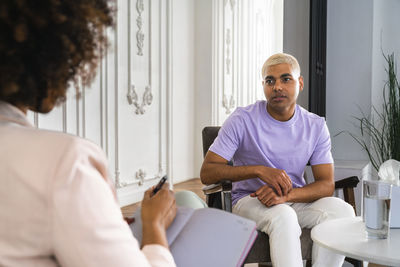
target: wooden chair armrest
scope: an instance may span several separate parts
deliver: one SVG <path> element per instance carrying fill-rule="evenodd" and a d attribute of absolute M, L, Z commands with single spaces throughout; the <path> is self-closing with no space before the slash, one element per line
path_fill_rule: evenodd
<path fill-rule="evenodd" d="M 359 180 L 357 176 L 353 176 L 339 180 L 335 182 L 335 189 L 353 188 L 355 188 L 359 182 Z"/>
<path fill-rule="evenodd" d="M 357 176 L 350 176 L 352 177 L 345 178 L 335 182 L 335 189 L 342 189 L 343 191 L 344 200 L 352 206 L 356 214 L 356 209 L 354 193 L 354 189 L 357 185 L 359 182 L 359 180 Z"/>
<path fill-rule="evenodd" d="M 205 195 L 208 195 L 213 194 L 219 192 L 230 192 L 232 189 L 232 182 L 229 180 L 222 180 L 221 182 L 213 184 L 208 185 L 203 187 L 202 189 Z"/>
<path fill-rule="evenodd" d="M 218 184 L 211 184 L 203 187 L 202 190 L 203 191 L 205 195 L 213 194 L 214 193 L 221 192 L 222 190 L 222 184 L 220 183 L 216 183 Z"/>

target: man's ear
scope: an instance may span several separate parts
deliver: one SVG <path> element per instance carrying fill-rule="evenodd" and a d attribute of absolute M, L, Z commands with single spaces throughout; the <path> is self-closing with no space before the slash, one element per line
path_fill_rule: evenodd
<path fill-rule="evenodd" d="M 299 82 L 299 91 L 301 92 L 302 91 L 304 87 L 304 83 L 303 76 L 299 76 L 299 80 L 298 78 Z"/>

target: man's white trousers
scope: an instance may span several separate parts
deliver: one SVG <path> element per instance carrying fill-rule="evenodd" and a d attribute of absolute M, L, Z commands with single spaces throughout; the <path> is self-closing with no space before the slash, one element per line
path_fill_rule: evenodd
<path fill-rule="evenodd" d="M 303 267 L 301 251 L 300 238 L 302 228 L 311 228 L 318 224 L 328 220 L 347 217 L 354 217 L 354 210 L 351 205 L 339 198 L 333 197 L 325 197 L 311 203 L 288 203 L 276 205 L 268 208 L 256 198 L 246 196 L 238 201 L 233 208 L 233 212 L 239 215 L 255 221 L 257 225 L 257 229 L 263 231 L 269 235 L 271 261 L 274 267 Z M 319 246 L 314 244 L 312 250 L 312 267 L 338 267 L 343 265 L 344 257 Z"/>

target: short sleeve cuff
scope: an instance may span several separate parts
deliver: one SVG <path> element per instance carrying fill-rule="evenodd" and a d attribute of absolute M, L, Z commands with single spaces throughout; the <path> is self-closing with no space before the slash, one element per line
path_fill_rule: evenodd
<path fill-rule="evenodd" d="M 311 166 L 325 164 L 332 164 L 334 163 L 333 160 L 331 161 L 320 161 L 310 162 L 310 164 Z"/>
<path fill-rule="evenodd" d="M 231 157 L 230 153 L 225 153 L 222 151 L 217 150 L 219 149 L 215 149 L 212 145 L 209 149 L 209 151 L 210 151 L 220 156 L 228 161 L 229 161 L 232 159 L 232 155 Z"/>
<path fill-rule="evenodd" d="M 325 158 L 319 157 L 318 156 L 315 160 L 311 159 L 310 161 L 310 165 L 314 165 L 327 164 L 333 164 L 334 162 L 333 158 L 332 157 L 332 156 L 330 152 L 329 155 L 324 157 Z"/>

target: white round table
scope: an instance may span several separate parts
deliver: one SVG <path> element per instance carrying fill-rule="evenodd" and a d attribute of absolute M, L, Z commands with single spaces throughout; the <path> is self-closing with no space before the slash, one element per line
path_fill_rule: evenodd
<path fill-rule="evenodd" d="M 356 259 L 373 263 L 392 266 L 400 266 L 400 229 L 390 229 L 390 233 L 388 239 L 368 239 L 361 217 L 357 217 L 353 218 L 346 218 L 333 220 L 324 222 L 314 227 L 311 232 L 311 236 L 312 240 L 321 246 L 331 250 L 339 254 L 347 256 Z"/>

